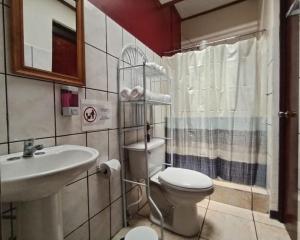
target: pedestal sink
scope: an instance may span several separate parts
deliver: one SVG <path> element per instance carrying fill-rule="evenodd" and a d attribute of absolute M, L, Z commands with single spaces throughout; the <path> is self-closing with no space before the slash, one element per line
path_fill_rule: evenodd
<path fill-rule="evenodd" d="M 60 190 L 73 179 L 94 165 L 99 154 L 95 149 L 80 146 L 70 145 L 63 145 L 44 149 L 35 153 L 33 157 L 29 158 L 23 158 L 21 153 L 0 156 L 1 178 L 1 202 L 15 202 L 17 206 L 17 234 L 18 240 L 63 240 L 62 213 Z"/>

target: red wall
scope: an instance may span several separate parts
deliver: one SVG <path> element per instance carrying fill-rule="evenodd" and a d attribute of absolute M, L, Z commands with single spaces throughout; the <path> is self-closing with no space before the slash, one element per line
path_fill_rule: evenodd
<path fill-rule="evenodd" d="M 91 2 L 105 13 L 125 29 L 154 51 L 160 55 L 163 55 L 163 53 L 180 47 L 181 37 L 181 26 L 179 14 L 174 7 L 161 7 L 158 0 L 88 0 Z"/>

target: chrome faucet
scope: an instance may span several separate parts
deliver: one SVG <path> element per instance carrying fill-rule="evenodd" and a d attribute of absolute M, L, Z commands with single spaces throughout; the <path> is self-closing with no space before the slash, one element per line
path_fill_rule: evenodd
<path fill-rule="evenodd" d="M 39 150 L 43 149 L 43 145 L 38 145 L 34 146 L 34 139 L 27 139 L 29 140 L 25 140 L 24 143 L 23 157 L 25 158 L 32 157 L 35 151 Z"/>

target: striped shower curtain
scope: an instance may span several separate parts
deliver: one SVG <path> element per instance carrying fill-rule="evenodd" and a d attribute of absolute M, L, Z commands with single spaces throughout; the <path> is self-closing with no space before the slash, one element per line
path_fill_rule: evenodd
<path fill-rule="evenodd" d="M 211 46 L 201 51 L 194 51 L 183 53 L 179 53 L 171 57 L 163 57 L 163 63 L 173 80 L 173 104 L 174 118 L 172 119 L 174 128 L 174 166 L 196 170 L 206 174 L 213 178 L 219 178 L 241 184 L 266 186 L 266 153 L 267 147 L 266 114 L 266 83 L 262 50 L 260 48 L 259 40 L 252 38 L 231 44 L 224 44 L 216 46 Z"/>

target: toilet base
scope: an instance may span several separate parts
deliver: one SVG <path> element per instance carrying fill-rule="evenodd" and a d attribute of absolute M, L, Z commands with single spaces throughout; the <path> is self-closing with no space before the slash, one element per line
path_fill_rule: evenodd
<path fill-rule="evenodd" d="M 187 237 L 191 237 L 196 235 L 200 232 L 201 226 L 202 221 L 200 216 L 198 215 L 197 208 L 196 204 L 186 205 L 177 205 L 175 206 L 168 201 L 162 191 L 159 184 L 152 183 L 151 184 L 151 195 L 154 201 L 157 205 L 161 212 L 164 218 L 164 227 L 169 230 L 177 234 Z M 158 216 L 153 209 L 150 208 L 150 219 L 154 224 L 160 225 L 160 221 Z"/>
<path fill-rule="evenodd" d="M 196 205 L 194 206 L 181 206 L 173 207 L 172 211 L 169 211 L 168 215 L 164 215 L 165 222 L 164 224 L 164 228 L 170 231 L 185 237 L 191 237 L 196 236 L 200 232 L 201 226 L 201 218 L 202 217 L 198 216 L 197 210 L 197 206 Z M 151 211 L 150 216 L 150 220 L 154 223 L 158 225 L 160 225 L 160 220 Z"/>

